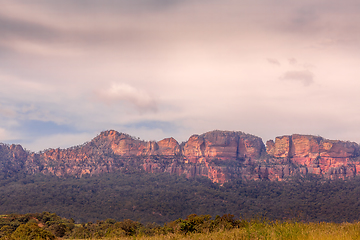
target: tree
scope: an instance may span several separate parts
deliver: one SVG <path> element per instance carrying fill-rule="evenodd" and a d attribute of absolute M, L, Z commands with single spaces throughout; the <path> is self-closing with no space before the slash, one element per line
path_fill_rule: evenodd
<path fill-rule="evenodd" d="M 54 240 L 55 236 L 51 233 L 39 227 L 36 223 L 32 222 L 29 222 L 25 224 L 22 224 L 12 233 L 11 238 L 15 240 L 34 240 L 32 239 L 41 240 Z"/>

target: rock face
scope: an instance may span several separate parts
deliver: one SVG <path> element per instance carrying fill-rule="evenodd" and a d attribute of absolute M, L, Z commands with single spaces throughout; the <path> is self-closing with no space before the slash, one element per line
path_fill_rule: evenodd
<path fill-rule="evenodd" d="M 316 136 L 293 134 L 295 135 L 278 137 L 275 139 L 275 143 L 271 140 L 267 142 L 267 152 L 269 156 L 279 160 L 288 159 L 289 162 L 298 167 L 290 169 L 290 176 L 293 171 L 296 171 L 303 175 L 310 173 L 321 175 L 325 177 L 333 179 L 338 178 L 342 178 L 342 179 L 355 176 L 360 169 L 359 166 L 359 145 L 352 142 L 346 142 L 334 140 L 329 140 Z"/>
<path fill-rule="evenodd" d="M 194 135 L 189 138 L 184 147 L 182 152 L 184 156 L 190 159 L 207 158 L 230 159 L 237 159 L 246 157 L 253 158 L 258 158 L 265 149 L 264 145 L 261 139 L 257 137 L 240 132 L 220 131 L 213 131 L 200 135 Z"/>
<path fill-rule="evenodd" d="M 14 172 L 20 172 L 25 167 L 28 154 L 20 145 L 16 145 L 14 144 L 10 145 L 0 144 L 0 173 L 5 177 L 11 176 Z"/>
<path fill-rule="evenodd" d="M 233 179 L 256 180 L 260 179 L 277 180 L 285 180 L 294 176 L 305 176 L 309 174 L 314 174 L 333 179 L 340 178 L 344 179 L 353 177 L 359 174 L 360 168 L 359 147 L 357 143 L 329 140 L 316 136 L 295 134 L 290 136 L 283 136 L 267 141 L 266 148 L 261 138 L 240 132 L 224 131 L 213 131 L 198 135 L 191 136 L 188 141 L 180 145 L 174 138 L 167 138 L 157 142 L 153 141 L 143 141 L 126 134 L 110 130 L 101 133 L 91 141 L 82 145 L 66 149 L 49 149 L 36 154 L 26 151 L 19 145 L 0 145 L 0 172 L 4 178 L 20 172 L 32 174 L 41 172 L 45 174 L 53 174 L 59 176 L 75 176 L 80 177 L 86 174 L 98 174 L 110 172 L 124 172 L 129 173 L 142 171 L 151 172 L 165 172 L 179 175 L 183 174 L 188 177 L 205 176 L 216 182 L 223 183 Z"/>

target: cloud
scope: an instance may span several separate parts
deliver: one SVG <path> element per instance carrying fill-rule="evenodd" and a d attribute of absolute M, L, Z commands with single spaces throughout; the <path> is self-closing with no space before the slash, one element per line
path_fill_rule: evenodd
<path fill-rule="evenodd" d="M 282 77 L 280 77 L 281 80 L 290 81 L 298 81 L 303 83 L 305 85 L 303 86 L 308 86 L 314 82 L 314 78 L 313 73 L 307 70 L 302 70 L 304 71 L 288 71 L 284 73 Z"/>
<path fill-rule="evenodd" d="M 145 129 L 152 130 L 157 129 L 161 129 L 162 131 L 167 133 L 174 132 L 177 130 L 177 125 L 172 122 L 161 121 L 153 120 L 147 120 L 149 121 L 144 121 L 126 124 L 125 126 L 126 128 Z"/>
<path fill-rule="evenodd" d="M 25 141 L 21 142 L 21 145 L 27 149 L 31 150 L 32 151 L 39 151 L 44 150 L 50 148 L 66 148 L 78 145 L 80 145 L 90 140 L 95 137 L 97 133 L 77 133 L 79 134 L 71 133 L 65 133 L 61 134 L 55 134 L 38 137 L 34 140 L 27 139 L 27 141 Z"/>
<path fill-rule="evenodd" d="M 134 106 L 141 112 L 147 111 L 151 111 L 156 112 L 157 110 L 157 104 L 154 98 L 150 96 L 147 92 L 133 87 L 127 84 L 123 83 L 113 83 L 109 88 L 97 91 L 96 94 L 101 101 L 110 105 L 119 103 L 120 102 L 125 102 L 130 103 Z"/>
<path fill-rule="evenodd" d="M 9 131 L 3 128 L 0 128 L 0 140 L 1 142 L 5 142 L 7 141 L 16 139 L 16 137 L 12 136 L 10 132 L 9 134 Z"/>
<path fill-rule="evenodd" d="M 51 135 L 55 134 L 66 133 L 74 132 L 77 131 L 70 126 L 64 125 L 60 125 L 54 122 L 50 121 L 29 120 L 25 121 L 20 122 L 20 126 L 17 128 L 24 133 L 22 134 L 26 134 L 30 136 L 36 136 Z"/>
<path fill-rule="evenodd" d="M 294 65 L 296 65 L 297 64 L 297 60 L 294 58 L 289 58 L 288 60 L 289 64 Z"/>
<path fill-rule="evenodd" d="M 187 132 L 184 132 L 183 128 L 179 127 L 178 123 L 173 121 L 149 120 L 143 121 L 133 122 L 118 127 L 119 131 L 124 131 L 129 134 L 133 136 L 138 137 L 145 140 L 154 140 L 158 141 L 165 138 L 170 137 L 175 137 L 179 141 L 183 141 L 189 137 Z"/>
<path fill-rule="evenodd" d="M 279 61 L 276 59 L 271 58 L 267 58 L 268 63 L 273 64 L 279 66 L 281 65 Z"/>
<path fill-rule="evenodd" d="M 129 13 L 150 12 L 162 11 L 171 8 L 172 8 L 189 1 L 187 0 L 134 0 L 130 1 L 124 0 L 104 0 L 100 2 L 96 0 L 80 0 L 76 1 L 66 0 L 61 1 L 41 0 L 37 0 L 33 2 L 35 2 L 39 5 L 44 5 L 48 7 L 51 7 L 56 10 L 61 11 L 81 13 L 88 12 L 92 13 L 105 12 Z"/>
<path fill-rule="evenodd" d="M 25 38 L 33 40 L 50 41 L 56 40 L 60 37 L 59 33 L 50 27 L 40 23 L 34 23 L 24 20 L 20 20 L 9 16 L 5 16 L 0 11 L 0 29 L 2 34 L 0 39 Z"/>
<path fill-rule="evenodd" d="M 102 1 L 92 0 L 35 0 L 30 2 L 26 0 L 0 0 L 0 104 L 0 128 L 8 130 L 8 137 L 23 133 L 19 138 L 24 143 L 36 142 L 36 148 L 47 147 L 47 141 L 53 141 L 53 147 L 57 147 L 59 138 L 71 142 L 71 133 L 76 135 L 80 132 L 95 133 L 108 129 L 120 130 L 147 139 L 173 136 L 178 140 L 188 138 L 191 134 L 216 129 L 239 130 L 267 137 L 276 134 L 315 130 L 323 125 L 322 115 L 341 119 L 330 126 L 340 131 L 346 127 L 352 126 L 354 136 L 360 136 L 356 121 L 352 124 L 343 124 L 344 116 L 360 120 L 360 113 L 356 104 L 360 98 L 355 91 L 360 88 L 358 67 L 360 43 L 358 33 L 360 20 L 359 5 L 355 0 L 346 0 L 340 4 L 334 0 L 275 1 L 265 0 L 260 3 L 255 1 L 155 0 L 106 0 Z M 305 116 L 312 115 L 311 121 L 299 128 L 296 113 L 300 109 L 305 109 L 300 113 Z M 283 121 L 267 121 L 265 115 L 271 115 Z M 333 115 L 334 104 L 338 104 L 339 114 Z M 293 83 L 308 86 L 312 88 L 295 88 Z"/>
<path fill-rule="evenodd" d="M 4 117 L 8 118 L 12 118 L 16 116 L 16 112 L 13 109 L 5 107 L 2 107 L 1 103 L 0 106 L 0 118 Z"/>
<path fill-rule="evenodd" d="M 294 15 L 290 22 L 292 31 L 304 31 L 315 30 L 316 28 L 319 16 L 318 15 L 314 10 L 313 8 L 309 7 L 303 7 L 296 11 L 295 17 Z"/>

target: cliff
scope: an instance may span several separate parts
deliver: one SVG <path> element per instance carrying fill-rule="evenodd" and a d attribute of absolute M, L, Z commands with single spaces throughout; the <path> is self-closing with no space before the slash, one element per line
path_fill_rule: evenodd
<path fill-rule="evenodd" d="M 274 161 L 282 159 L 283 160 L 287 159 L 294 167 L 290 168 L 290 172 L 286 172 L 286 174 L 292 175 L 294 170 L 304 175 L 311 173 L 323 176 L 330 179 L 354 177 L 360 171 L 359 152 L 359 145 L 353 142 L 346 142 L 335 140 L 329 140 L 316 136 L 293 134 L 295 135 L 287 136 L 277 137 L 274 142 L 271 140 L 267 142 L 267 152 Z"/>
<path fill-rule="evenodd" d="M 20 145 L 0 145 L 0 166 L 1 174 L 5 177 L 20 173 L 29 174 L 39 173 L 52 174 L 59 176 L 73 176 L 80 177 L 86 174 L 98 174 L 112 172 L 121 172 L 130 173 L 142 171 L 151 172 L 167 172 L 171 174 L 183 174 L 190 178 L 198 176 L 205 176 L 216 182 L 222 183 L 234 179 L 255 180 L 259 179 L 278 180 L 285 180 L 293 176 L 314 174 L 333 179 L 340 178 L 344 179 L 356 176 L 360 170 L 359 147 L 356 143 L 325 139 L 317 136 L 295 134 L 290 136 L 283 136 L 267 141 L 266 148 L 261 138 L 241 132 L 225 131 L 213 131 L 198 135 L 193 135 L 184 143 L 180 144 L 173 138 L 167 138 L 160 141 L 143 141 L 126 134 L 111 130 L 103 132 L 89 142 L 82 145 L 66 149 L 50 149 L 37 153 L 25 151 Z"/>

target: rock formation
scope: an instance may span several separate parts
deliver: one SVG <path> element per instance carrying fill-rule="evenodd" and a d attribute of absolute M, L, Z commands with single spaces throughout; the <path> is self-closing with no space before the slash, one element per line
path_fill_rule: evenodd
<path fill-rule="evenodd" d="M 21 172 L 25 174 L 43 173 L 61 176 L 75 176 L 80 177 L 86 174 L 98 174 L 112 172 L 132 173 L 141 171 L 150 172 L 166 172 L 170 174 L 184 175 L 190 178 L 198 176 L 205 176 L 216 182 L 223 183 L 232 179 L 255 180 L 261 179 L 276 180 L 286 180 L 295 176 L 305 176 L 309 174 L 315 174 L 327 178 L 334 179 L 339 178 L 344 179 L 356 176 L 360 170 L 359 145 L 355 143 L 333 140 L 328 140 L 318 136 L 296 134 L 288 136 L 275 137 L 275 141 L 269 140 L 265 146 L 261 138 L 241 132 L 225 131 L 213 131 L 198 135 L 191 136 L 188 141 L 180 145 L 174 138 L 167 138 L 157 142 L 153 141 L 143 141 L 126 134 L 110 130 L 101 133 L 91 141 L 82 145 L 65 149 L 50 149 L 37 153 L 26 151 L 19 145 L 0 145 L 0 172 L 4 178 Z"/>

